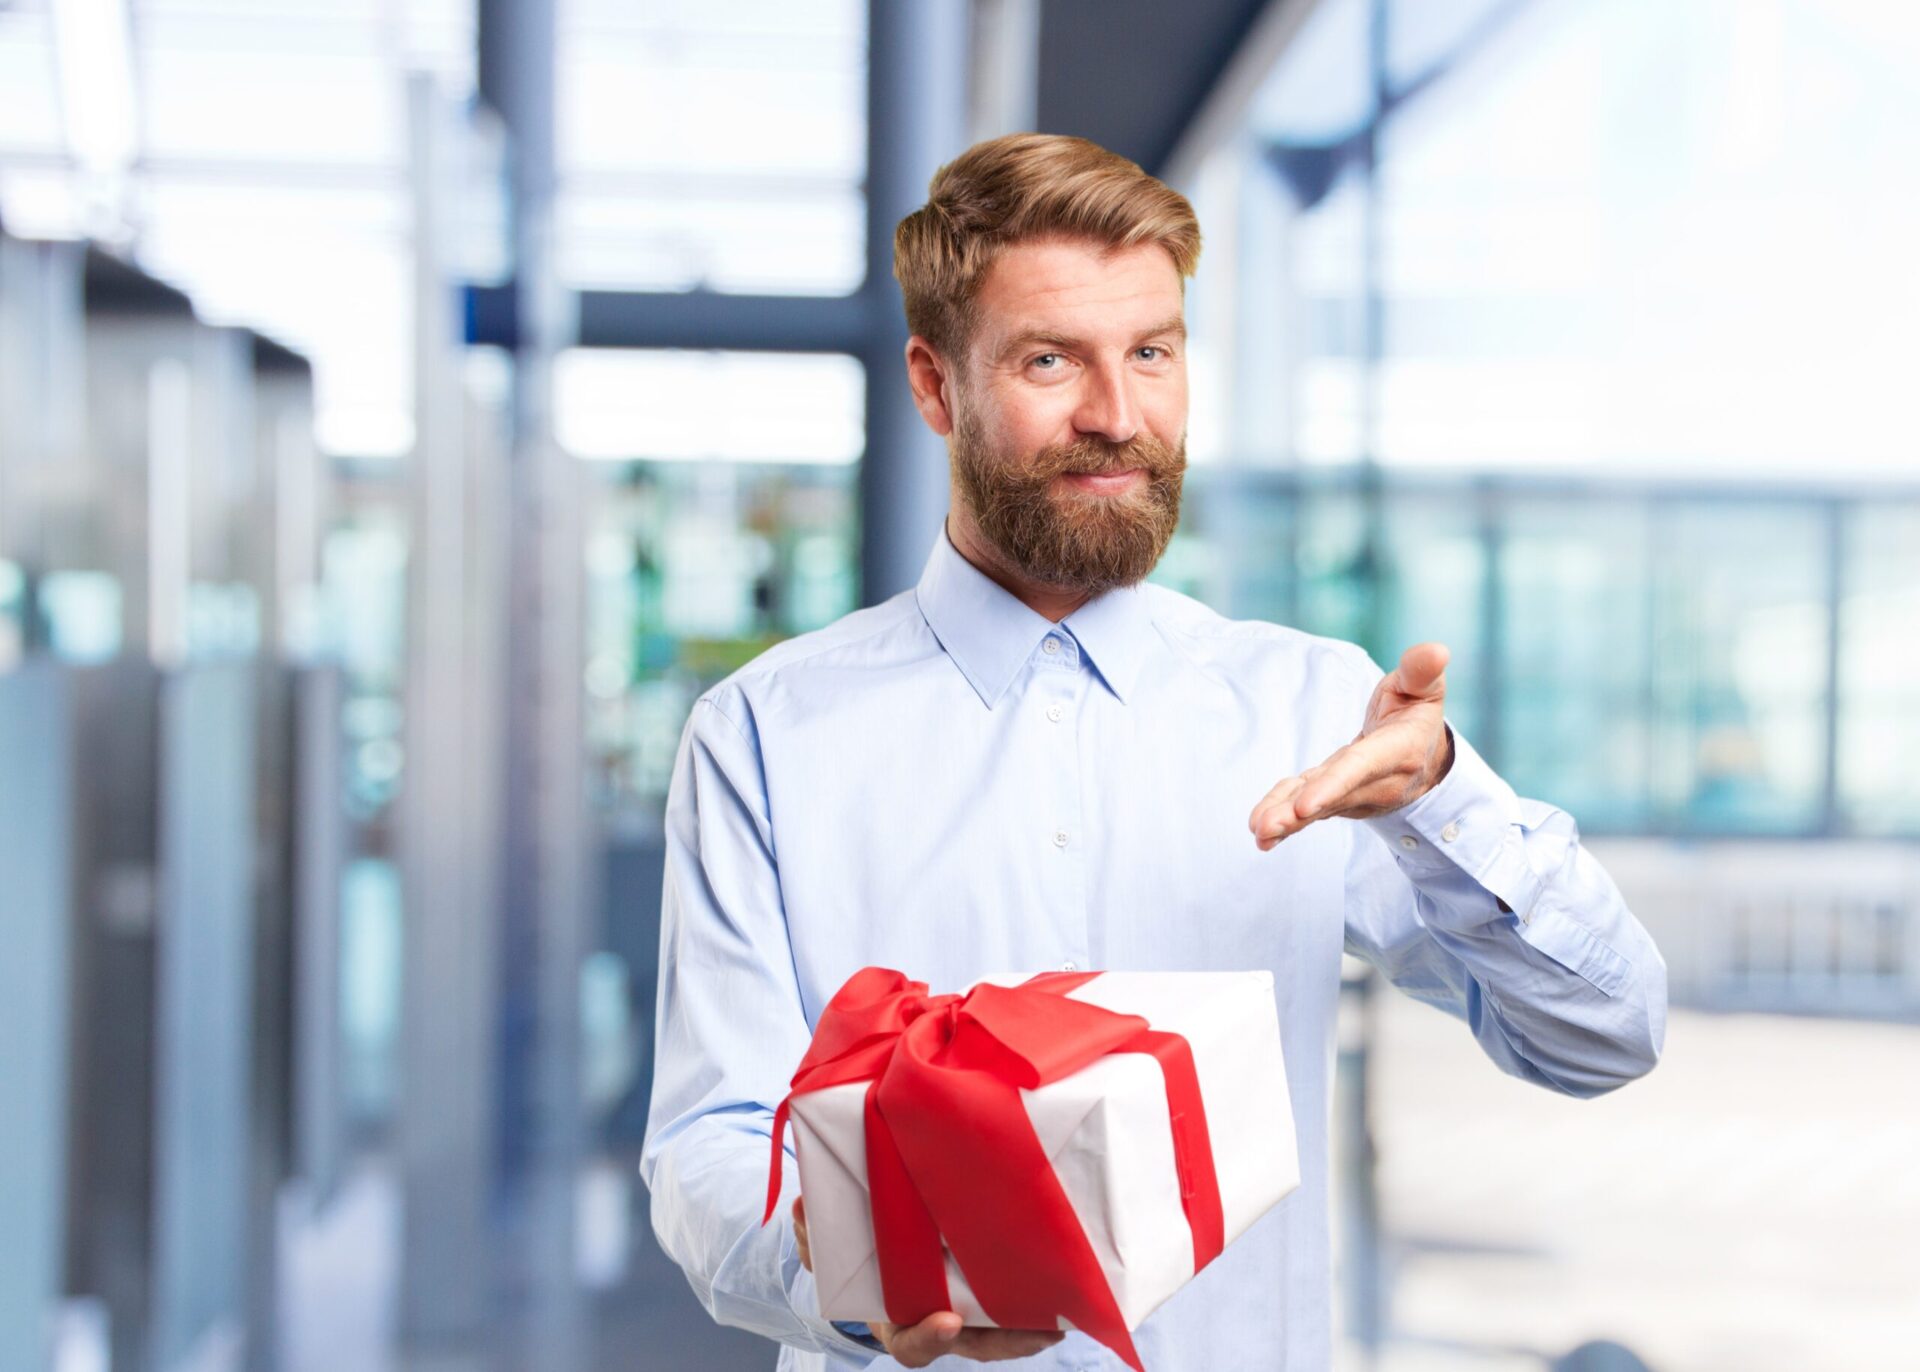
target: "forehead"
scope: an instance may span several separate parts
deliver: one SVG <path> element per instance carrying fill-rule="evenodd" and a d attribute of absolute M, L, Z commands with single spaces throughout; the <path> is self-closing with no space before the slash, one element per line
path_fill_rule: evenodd
<path fill-rule="evenodd" d="M 990 267 L 975 299 L 979 328 L 976 342 L 991 351 L 1001 340 L 1029 330 L 1068 332 L 1087 339 L 1130 338 L 1133 332 L 1182 313 L 1182 280 L 1170 254 L 1152 242 L 1114 251 L 1084 240 L 1047 239 L 1015 244 L 1001 251 Z"/>

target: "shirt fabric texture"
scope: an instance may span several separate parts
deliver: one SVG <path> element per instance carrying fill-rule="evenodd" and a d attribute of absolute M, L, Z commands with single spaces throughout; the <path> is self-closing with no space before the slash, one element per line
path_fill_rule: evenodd
<path fill-rule="evenodd" d="M 790 1211 L 799 1178 L 790 1158 L 776 1219 L 762 1227 L 772 1119 L 827 999 L 862 965 L 890 966 L 947 993 L 990 973 L 1052 970 L 1272 970 L 1303 1182 L 1140 1326 L 1134 1340 L 1149 1372 L 1258 1368 L 1316 1372 L 1331 1366 L 1330 1109 L 1342 951 L 1369 961 L 1403 991 L 1460 1019 L 1497 1066 L 1517 1077 L 1576 1096 L 1598 1095 L 1650 1070 L 1664 1043 L 1665 963 L 1563 810 L 1515 795 L 1455 730 L 1451 770 L 1422 798 L 1384 817 L 1316 822 L 1263 854 L 1247 828 L 1250 811 L 1274 783 L 1320 762 L 1357 736 L 1381 669 L 1357 646 L 1266 622 L 1234 621 L 1154 583 L 1108 591 L 1054 625 L 967 562 L 941 533 L 916 588 L 768 650 L 699 699 L 680 743 L 668 800 L 655 1077 L 642 1163 L 656 1234 L 715 1319 L 778 1339 L 781 1372 L 899 1366 L 820 1317 L 812 1277 L 799 1263 Z M 1076 1331 L 1020 1367 L 1107 1371 L 1123 1364 Z M 981 1366 L 946 1356 L 936 1369 Z"/>

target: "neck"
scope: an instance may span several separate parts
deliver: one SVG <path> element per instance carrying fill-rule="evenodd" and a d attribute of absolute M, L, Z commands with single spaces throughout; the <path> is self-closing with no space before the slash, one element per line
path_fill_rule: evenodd
<path fill-rule="evenodd" d="M 1033 580 L 1020 572 L 986 540 L 956 494 L 946 520 L 946 532 L 955 549 L 973 565 L 1035 612 L 1056 624 L 1089 600 L 1088 593 Z"/>

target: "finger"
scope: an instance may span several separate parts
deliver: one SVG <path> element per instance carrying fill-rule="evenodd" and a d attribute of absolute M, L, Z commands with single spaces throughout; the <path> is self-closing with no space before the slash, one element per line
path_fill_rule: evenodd
<path fill-rule="evenodd" d="M 895 1326 L 891 1331 L 891 1337 L 883 1340 L 890 1355 L 906 1367 L 923 1367 L 934 1359 L 951 1351 L 962 1330 L 961 1315 L 951 1311 L 943 1311 L 929 1316 L 912 1326 Z"/>
<path fill-rule="evenodd" d="M 805 1218 L 803 1198 L 796 1196 L 792 1209 L 798 1251 L 803 1267 L 811 1272 L 810 1247 L 809 1236 Z"/>
<path fill-rule="evenodd" d="M 1003 1361 L 1031 1357 L 1060 1342 L 1065 1336 L 1060 1331 L 985 1329 L 965 1329 L 948 1351 L 955 1355 L 982 1362 Z"/>
<path fill-rule="evenodd" d="M 1394 686 L 1401 694 L 1417 698 L 1438 698 L 1444 695 L 1444 670 L 1450 660 L 1450 650 L 1441 642 L 1422 642 L 1406 649 L 1394 674 Z"/>
<path fill-rule="evenodd" d="M 1294 808 L 1303 823 L 1338 814 L 1359 802 L 1359 795 L 1375 782 L 1393 773 L 1398 752 L 1389 741 L 1371 735 L 1348 745 L 1335 754 L 1294 799 Z"/>
<path fill-rule="evenodd" d="M 1346 794 L 1359 781 L 1365 780 L 1379 764 L 1379 747 L 1363 738 L 1340 748 L 1324 762 L 1278 785 L 1256 812 L 1254 831 L 1263 851 L 1319 819 L 1339 813 Z"/>
<path fill-rule="evenodd" d="M 1279 782 L 1255 805 L 1249 819 L 1249 828 L 1257 838 L 1265 837 L 1275 823 L 1284 822 L 1292 813 L 1287 804 L 1306 782 L 1304 776 L 1291 776 Z"/>

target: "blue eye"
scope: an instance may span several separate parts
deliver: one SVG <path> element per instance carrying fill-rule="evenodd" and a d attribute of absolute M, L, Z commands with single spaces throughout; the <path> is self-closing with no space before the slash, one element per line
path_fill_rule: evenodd
<path fill-rule="evenodd" d="M 1037 365 L 1048 359 L 1057 359 L 1061 356 L 1057 353 L 1042 354 L 1034 359 L 1031 365 Z"/>
<path fill-rule="evenodd" d="M 1138 351 L 1142 353 L 1155 353 L 1165 356 L 1165 350 L 1155 345 L 1143 345 Z"/>

